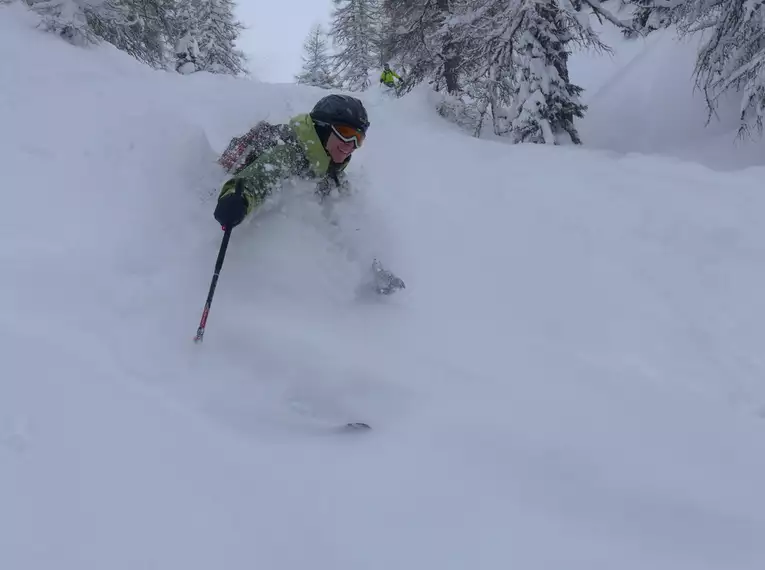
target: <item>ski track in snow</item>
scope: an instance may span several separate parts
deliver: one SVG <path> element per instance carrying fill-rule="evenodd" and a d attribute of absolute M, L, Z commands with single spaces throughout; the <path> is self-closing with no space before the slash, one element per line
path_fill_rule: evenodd
<path fill-rule="evenodd" d="M 222 235 L 211 215 L 222 174 L 213 162 L 229 139 L 263 117 L 276 122 L 309 109 L 325 91 L 200 74 L 185 77 L 150 70 L 111 48 L 76 49 L 34 29 L 34 19 L 17 4 L 0 8 L 0 50 L 15 54 L 0 66 L 0 187 L 5 189 L 0 213 L 3 379 L 0 383 L 0 569 L 269 568 L 441 568 L 756 570 L 765 565 L 765 481 L 763 332 L 765 269 L 760 168 L 708 167 L 685 156 L 649 156 L 592 149 L 518 146 L 467 137 L 427 108 L 422 90 L 400 101 L 365 93 L 372 124 L 367 142 L 349 168 L 357 193 L 327 213 L 313 201 L 309 183 L 287 186 L 261 212 L 234 230 L 202 345 L 192 343 Z M 408 288 L 386 299 L 358 296 L 357 289 L 374 255 L 405 280 Z M 338 433 L 335 427 L 349 421 L 369 421 L 372 431 Z M 614 83 L 601 93 L 610 111 L 621 91 Z M 647 66 L 656 48 L 633 66 Z"/>

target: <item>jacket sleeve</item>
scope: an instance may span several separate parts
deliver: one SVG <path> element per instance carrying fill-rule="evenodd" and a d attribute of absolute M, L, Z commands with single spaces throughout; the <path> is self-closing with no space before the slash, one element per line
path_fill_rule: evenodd
<path fill-rule="evenodd" d="M 276 187 L 286 178 L 297 173 L 303 156 L 298 148 L 291 144 L 279 144 L 264 151 L 258 158 L 236 175 L 226 181 L 223 185 L 218 200 L 236 191 L 236 183 L 239 179 L 243 180 L 241 187 L 247 203 L 247 214 L 251 213 L 253 209 L 262 203 L 272 191 Z"/>

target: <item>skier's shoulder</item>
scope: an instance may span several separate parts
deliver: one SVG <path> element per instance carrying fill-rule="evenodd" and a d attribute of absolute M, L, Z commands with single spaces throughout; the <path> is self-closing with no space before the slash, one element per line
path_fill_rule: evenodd
<path fill-rule="evenodd" d="M 233 137 L 218 162 L 229 172 L 235 174 L 265 154 L 285 137 L 291 136 L 285 125 L 275 125 L 265 120 L 260 120 L 244 134 Z"/>
<path fill-rule="evenodd" d="M 318 136 L 311 116 L 307 113 L 301 113 L 290 118 L 287 124 L 290 129 L 298 139 L 303 142 L 318 140 Z"/>
<path fill-rule="evenodd" d="M 293 116 L 288 123 L 301 145 L 303 153 L 314 175 L 321 176 L 326 173 L 329 166 L 329 158 L 323 146 L 312 117 L 307 113 Z"/>

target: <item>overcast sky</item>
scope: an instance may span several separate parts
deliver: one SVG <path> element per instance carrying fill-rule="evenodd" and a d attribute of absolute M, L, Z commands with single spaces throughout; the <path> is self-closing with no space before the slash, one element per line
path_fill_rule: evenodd
<path fill-rule="evenodd" d="M 250 57 L 250 69 L 256 78 L 269 82 L 291 82 L 301 66 L 302 45 L 311 27 L 316 23 L 322 23 L 327 30 L 333 0 L 237 0 L 237 16 L 248 29 L 242 33 L 236 45 Z"/>

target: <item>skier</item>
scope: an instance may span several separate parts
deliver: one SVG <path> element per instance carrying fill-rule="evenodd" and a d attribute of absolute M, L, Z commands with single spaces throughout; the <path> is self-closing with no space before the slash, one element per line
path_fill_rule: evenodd
<path fill-rule="evenodd" d="M 370 124 L 366 110 L 359 99 L 345 95 L 331 94 L 320 99 L 309 113 L 295 116 L 286 125 L 272 125 L 264 123 L 250 131 L 253 138 L 246 142 L 252 148 L 258 149 L 253 158 L 247 157 L 247 163 L 223 184 L 214 212 L 214 218 L 224 229 L 236 227 L 257 207 L 262 204 L 276 186 L 293 177 L 317 180 L 316 192 L 322 200 L 335 188 L 341 191 L 348 186 L 344 172 L 351 159 L 352 153 L 363 145 Z M 404 287 L 403 281 L 382 267 L 375 259 L 373 269 L 378 293 L 387 294 Z M 221 158 L 221 162 L 228 167 L 233 166 L 226 154 L 236 149 L 236 138 Z"/>
<path fill-rule="evenodd" d="M 263 130 L 264 136 L 271 136 L 279 139 L 223 184 L 214 213 L 214 218 L 224 227 L 234 228 L 249 214 L 266 199 L 276 185 L 291 177 L 318 179 L 317 192 L 322 195 L 328 195 L 333 186 L 341 187 L 341 175 L 350 161 L 352 153 L 362 146 L 369 124 L 367 113 L 361 101 L 350 96 L 331 94 L 318 101 L 310 113 L 295 116 L 286 124 Z"/>
<path fill-rule="evenodd" d="M 399 83 L 398 87 L 400 87 L 403 82 L 402 78 L 397 74 L 390 68 L 387 62 L 384 65 L 383 73 L 382 71 L 379 82 L 392 89 L 397 89 L 396 83 L 394 78 L 398 79 Z"/>

